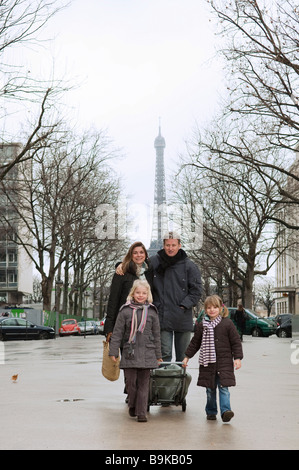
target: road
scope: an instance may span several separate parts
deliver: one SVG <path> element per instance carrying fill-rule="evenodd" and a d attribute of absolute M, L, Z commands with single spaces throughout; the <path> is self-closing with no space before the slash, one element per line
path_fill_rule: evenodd
<path fill-rule="evenodd" d="M 246 336 L 243 343 L 244 359 L 240 370 L 236 372 L 238 386 L 231 388 L 231 403 L 235 416 L 230 423 L 223 423 L 219 417 L 217 421 L 206 421 L 204 409 L 205 405 L 205 389 L 196 386 L 198 370 L 198 355 L 189 361 L 188 371 L 193 376 L 187 397 L 187 409 L 184 413 L 179 406 L 162 407 L 151 406 L 147 423 L 139 423 L 129 417 L 123 391 L 123 376 L 116 382 L 109 382 L 101 375 L 102 344 L 103 336 L 80 337 L 58 338 L 46 341 L 17 341 L 1 343 L 2 359 L 0 366 L 1 415 L 0 446 L 1 450 L 55 450 L 60 449 L 77 450 L 166 450 L 170 451 L 199 450 L 299 450 L 299 342 L 273 336 L 269 338 L 254 338 Z M 15 374 L 19 374 L 16 383 L 10 378 Z"/>

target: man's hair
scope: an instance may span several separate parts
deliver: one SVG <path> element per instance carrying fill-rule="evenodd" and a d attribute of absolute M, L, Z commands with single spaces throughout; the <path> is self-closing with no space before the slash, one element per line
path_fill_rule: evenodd
<path fill-rule="evenodd" d="M 163 237 L 163 243 L 165 243 L 165 240 L 170 239 L 177 239 L 180 245 L 181 242 L 180 237 L 180 236 L 177 232 L 171 231 L 167 232 L 166 232 Z"/>

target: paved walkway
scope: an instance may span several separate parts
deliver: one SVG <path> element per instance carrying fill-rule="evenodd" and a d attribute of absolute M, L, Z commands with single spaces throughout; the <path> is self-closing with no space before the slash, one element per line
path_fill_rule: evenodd
<path fill-rule="evenodd" d="M 198 355 L 189 362 L 188 371 L 193 376 L 187 397 L 187 409 L 184 413 L 179 406 L 162 407 L 151 406 L 147 423 L 139 423 L 129 417 L 124 399 L 122 374 L 117 382 L 111 383 L 101 376 L 101 365 L 103 336 L 87 337 L 59 338 L 50 341 L 8 342 L 0 344 L 4 351 L 4 363 L 0 367 L 1 416 L 0 437 L 0 448 L 17 450 L 26 449 L 72 449 L 124 450 L 157 450 L 180 451 L 201 449 L 214 450 L 256 449 L 279 450 L 299 449 L 299 343 L 273 336 L 269 338 L 254 338 L 246 336 L 243 343 L 244 357 L 242 368 L 236 372 L 238 386 L 231 388 L 231 403 L 235 416 L 230 423 L 222 423 L 221 418 L 214 422 L 207 422 L 205 416 L 205 389 L 196 386 L 198 367 Z M 14 383 L 10 377 L 18 373 L 18 380 Z"/>

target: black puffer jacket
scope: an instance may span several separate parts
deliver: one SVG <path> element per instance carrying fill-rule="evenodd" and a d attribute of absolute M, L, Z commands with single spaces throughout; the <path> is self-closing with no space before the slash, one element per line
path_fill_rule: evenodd
<path fill-rule="evenodd" d="M 200 365 L 199 370 L 199 375 L 197 385 L 210 388 L 215 388 L 215 380 L 217 374 L 220 379 L 220 384 L 225 387 L 234 386 L 236 385 L 233 362 L 234 359 L 242 359 L 243 355 L 242 344 L 237 330 L 232 321 L 228 318 L 222 318 L 221 322 L 214 328 L 214 335 L 216 355 L 216 363 L 211 363 L 206 367 Z M 188 358 L 193 357 L 200 348 L 201 346 L 203 331 L 202 321 L 197 327 L 194 335 L 185 353 Z"/>
<path fill-rule="evenodd" d="M 131 264 L 128 271 L 123 275 L 114 274 L 111 285 L 109 298 L 107 308 L 107 316 L 105 321 L 104 332 L 106 335 L 112 332 L 116 321 L 117 316 L 121 307 L 126 303 L 128 295 L 132 286 L 134 282 L 138 277 L 135 272 Z M 149 262 L 145 263 L 149 266 L 148 267 L 144 274 L 145 274 L 146 279 L 150 285 L 151 290 L 153 285 L 153 270 Z"/>

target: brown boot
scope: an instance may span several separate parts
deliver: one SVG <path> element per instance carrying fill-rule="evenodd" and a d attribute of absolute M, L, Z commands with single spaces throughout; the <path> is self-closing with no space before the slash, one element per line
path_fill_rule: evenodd
<path fill-rule="evenodd" d="M 137 421 L 140 422 L 147 422 L 147 417 L 143 415 L 142 416 L 138 416 Z"/>

